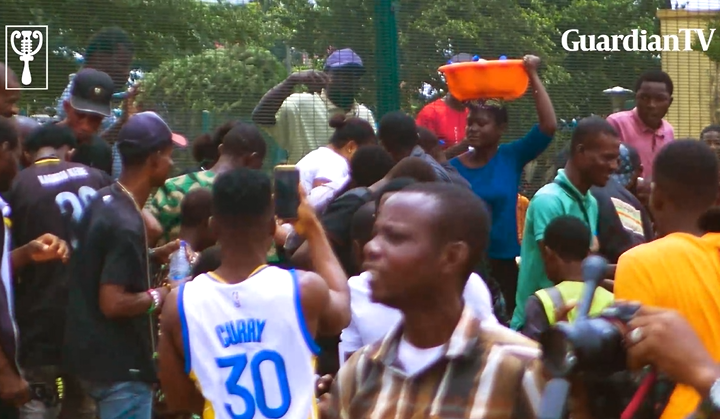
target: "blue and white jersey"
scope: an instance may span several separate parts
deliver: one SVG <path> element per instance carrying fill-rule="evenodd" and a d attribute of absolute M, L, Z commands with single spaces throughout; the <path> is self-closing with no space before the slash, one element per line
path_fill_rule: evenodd
<path fill-rule="evenodd" d="M 236 284 L 228 284 L 213 273 L 203 274 L 179 288 L 178 303 L 184 348 L 186 373 L 195 381 L 206 401 L 203 419 L 300 418 L 316 417 L 314 356 L 320 351 L 307 329 L 302 310 L 297 273 L 265 265 L 244 281 Z"/>

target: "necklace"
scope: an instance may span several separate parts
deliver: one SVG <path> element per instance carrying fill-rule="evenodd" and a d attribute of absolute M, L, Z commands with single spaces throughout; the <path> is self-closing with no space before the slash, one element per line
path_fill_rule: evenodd
<path fill-rule="evenodd" d="M 138 204 L 134 197 L 134 195 L 120 182 L 118 181 L 116 182 L 121 189 L 133 202 L 135 206 L 139 211 L 141 207 Z"/>
<path fill-rule="evenodd" d="M 133 202 L 142 222 L 145 249 L 149 249 L 149 246 L 147 232 L 147 227 L 142 213 L 142 209 L 138 204 L 134 196 L 120 181 L 116 181 L 117 184 L 121 189 Z M 154 325 L 154 320 L 151 313 L 148 313 L 149 319 L 149 327 L 152 351 L 155 353 L 157 349 L 156 342 L 156 337 L 160 334 L 156 330 L 156 325 Z M 149 251 L 146 250 L 145 255 L 146 279 L 148 290 L 152 288 L 152 279 L 150 269 L 150 264 Z"/>

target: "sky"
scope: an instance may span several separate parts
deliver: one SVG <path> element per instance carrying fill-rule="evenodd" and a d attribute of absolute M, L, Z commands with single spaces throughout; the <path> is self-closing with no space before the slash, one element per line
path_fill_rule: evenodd
<path fill-rule="evenodd" d="M 688 4 L 686 9 L 695 10 L 720 10 L 720 0 L 686 0 Z"/>

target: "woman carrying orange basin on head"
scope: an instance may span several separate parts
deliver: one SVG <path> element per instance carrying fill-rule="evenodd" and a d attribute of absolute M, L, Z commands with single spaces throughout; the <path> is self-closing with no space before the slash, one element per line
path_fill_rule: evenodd
<path fill-rule="evenodd" d="M 548 147 L 555 133 L 557 124 L 554 108 L 537 72 L 541 60 L 534 56 L 527 56 L 522 60 L 525 72 L 528 77 L 538 116 L 538 124 L 534 125 L 522 138 L 508 143 L 500 144 L 500 140 L 508 126 L 508 111 L 502 104 L 487 102 L 479 104 L 469 104 L 466 133 L 466 143 L 473 149 L 449 161 L 471 185 L 474 192 L 488 204 L 492 214 L 492 225 L 488 252 L 491 274 L 500 285 L 510 313 L 514 310 L 516 296 L 518 268 L 515 258 L 520 254 L 520 244 L 518 240 L 517 205 L 521 175 L 525 165 L 535 159 Z"/>

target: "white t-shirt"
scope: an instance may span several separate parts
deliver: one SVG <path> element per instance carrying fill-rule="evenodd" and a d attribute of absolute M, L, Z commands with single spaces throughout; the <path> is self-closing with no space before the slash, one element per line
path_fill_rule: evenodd
<path fill-rule="evenodd" d="M 303 188 L 309 196 L 313 188 L 313 184 L 315 180 L 321 179 L 331 182 L 341 182 L 349 177 L 349 163 L 344 157 L 327 147 L 321 147 L 305 155 L 296 165 L 300 173 L 300 181 Z"/>
<path fill-rule="evenodd" d="M 350 278 L 348 282 L 351 298 L 351 323 L 341 332 L 341 341 L 339 345 L 339 357 L 342 365 L 346 357 L 345 354 L 354 352 L 366 345 L 374 343 L 382 338 L 403 318 L 399 310 L 372 301 L 370 297 L 369 276 L 361 274 Z M 469 277 L 464 290 L 463 295 L 466 304 L 473 309 L 477 317 L 484 322 L 498 323 L 493 311 L 491 294 L 484 281 L 479 275 L 473 273 Z"/>
<path fill-rule="evenodd" d="M 406 340 L 404 336 L 400 340 L 398 347 L 397 358 L 401 365 L 403 370 L 408 376 L 412 376 L 428 367 L 438 360 L 442 356 L 445 345 L 441 345 L 433 348 L 417 348 Z"/>

